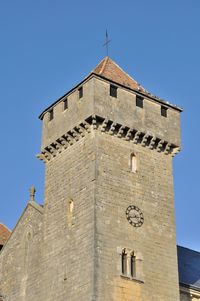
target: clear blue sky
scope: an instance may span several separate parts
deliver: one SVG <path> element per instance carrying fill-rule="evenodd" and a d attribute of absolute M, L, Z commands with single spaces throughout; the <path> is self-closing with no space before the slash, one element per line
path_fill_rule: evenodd
<path fill-rule="evenodd" d="M 0 5 L 0 96 L 1 108 L 0 121 L 1 149 L 0 164 L 1 168 L 0 191 L 0 221 L 5 223 L 8 227 L 13 228 L 25 206 L 29 196 L 28 188 L 34 183 L 37 190 L 36 200 L 43 203 L 44 165 L 34 156 L 40 151 L 41 129 L 41 122 L 37 119 L 41 111 L 85 77 L 105 55 L 105 50 L 102 46 L 107 28 L 111 39 L 110 56 L 114 60 L 148 90 L 164 99 L 184 108 L 182 116 L 182 153 L 175 157 L 174 164 L 176 218 L 177 226 L 177 243 L 200 251 L 199 231 L 200 227 L 200 160 L 199 121 L 200 103 L 199 96 L 200 62 L 200 0 L 194 0 L 122 0 L 101 1 L 79 0 L 31 0 L 1 0 Z"/>

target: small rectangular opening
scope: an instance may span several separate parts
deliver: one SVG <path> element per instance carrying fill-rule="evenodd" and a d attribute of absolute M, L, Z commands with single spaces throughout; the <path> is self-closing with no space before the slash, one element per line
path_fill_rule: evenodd
<path fill-rule="evenodd" d="M 168 108 L 164 106 L 161 106 L 161 116 L 166 117 L 167 117 L 167 110 Z"/>
<path fill-rule="evenodd" d="M 136 95 L 136 106 L 142 108 L 143 108 L 143 97 Z"/>
<path fill-rule="evenodd" d="M 110 85 L 110 96 L 117 98 L 117 87 L 113 85 Z"/>
<path fill-rule="evenodd" d="M 79 99 L 83 97 L 83 87 L 80 87 L 78 90 L 79 95 Z"/>
<path fill-rule="evenodd" d="M 54 117 L 54 112 L 52 108 L 49 112 L 49 121 L 51 121 Z"/>
<path fill-rule="evenodd" d="M 64 101 L 63 99 L 63 110 L 69 109 L 68 108 L 68 100 L 67 97 Z"/>

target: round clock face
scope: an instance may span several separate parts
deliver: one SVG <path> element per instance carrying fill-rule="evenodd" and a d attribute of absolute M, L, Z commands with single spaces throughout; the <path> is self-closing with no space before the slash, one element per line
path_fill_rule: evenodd
<path fill-rule="evenodd" d="M 137 227 L 141 227 L 144 222 L 144 219 L 142 211 L 136 206 L 132 205 L 130 205 L 126 210 L 126 216 L 128 221 L 132 226 Z"/>

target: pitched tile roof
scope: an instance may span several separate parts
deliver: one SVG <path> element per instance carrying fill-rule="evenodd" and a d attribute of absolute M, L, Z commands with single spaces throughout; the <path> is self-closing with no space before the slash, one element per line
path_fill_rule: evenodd
<path fill-rule="evenodd" d="M 135 90 L 139 90 L 145 92 L 144 88 L 143 88 L 131 77 L 116 64 L 113 60 L 108 57 L 105 57 L 95 68 L 91 73 L 93 73 L 101 76 L 105 78 L 113 81 L 127 87 Z"/>
<path fill-rule="evenodd" d="M 200 252 L 195 251 L 187 248 L 178 246 L 177 248 L 178 254 L 178 259 L 179 279 L 180 283 L 193 287 L 200 289 Z"/>
<path fill-rule="evenodd" d="M 0 245 L 4 245 L 10 236 L 11 235 L 11 231 L 4 225 L 0 223 Z"/>
<path fill-rule="evenodd" d="M 77 85 L 74 87 L 69 91 L 63 95 L 48 107 L 40 114 L 39 118 L 42 120 L 44 115 L 49 109 L 53 107 L 67 95 L 76 89 L 81 85 L 87 80 L 91 78 L 92 76 L 96 75 L 105 79 L 113 82 L 133 90 L 137 91 L 143 95 L 155 100 L 156 101 L 162 104 L 170 106 L 178 110 L 178 111 L 182 111 L 182 109 L 154 95 L 149 92 L 123 70 L 110 58 L 109 57 L 105 57 L 89 74 L 86 78 Z"/>

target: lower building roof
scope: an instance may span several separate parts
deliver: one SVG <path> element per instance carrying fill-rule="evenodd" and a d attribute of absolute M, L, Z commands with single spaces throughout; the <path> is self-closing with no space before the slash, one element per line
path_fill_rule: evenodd
<path fill-rule="evenodd" d="M 200 252 L 189 249 L 184 247 L 178 246 L 177 247 L 179 276 L 179 280 L 180 284 L 194 288 L 200 290 Z"/>
<path fill-rule="evenodd" d="M 10 236 L 11 234 L 11 232 L 5 225 L 0 223 L 0 245 L 3 246 L 6 242 Z"/>

